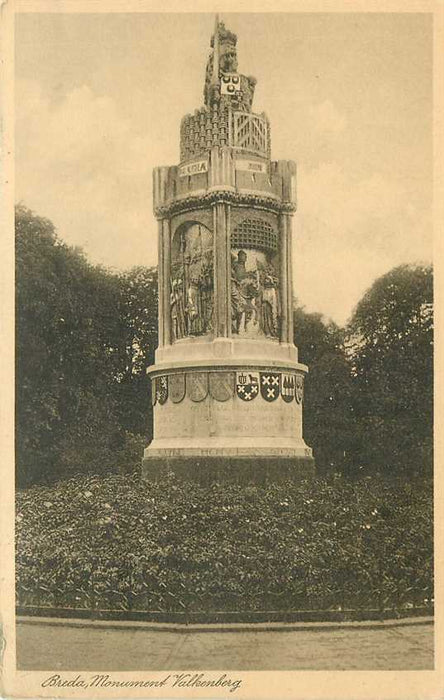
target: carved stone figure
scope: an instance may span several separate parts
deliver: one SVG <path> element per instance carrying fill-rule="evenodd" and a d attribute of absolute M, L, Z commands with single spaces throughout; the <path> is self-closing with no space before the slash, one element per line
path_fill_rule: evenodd
<path fill-rule="evenodd" d="M 210 43 L 213 50 L 208 59 L 206 68 L 204 92 L 205 104 L 209 107 L 216 103 L 218 104 L 221 100 L 230 103 L 233 108 L 243 111 L 251 111 L 256 79 L 251 76 L 240 75 L 240 90 L 230 95 L 221 96 L 220 85 L 220 80 L 223 74 L 233 74 L 238 72 L 238 63 L 236 46 L 237 42 L 237 36 L 225 28 L 224 22 L 218 22 L 218 39 L 216 43 L 214 33 Z M 215 52 L 217 52 L 217 74 L 215 77 L 214 70 Z"/>
<path fill-rule="evenodd" d="M 172 336 L 175 341 L 187 336 L 202 335 L 211 331 L 213 324 L 213 266 L 212 233 L 202 225 L 191 223 L 178 232 L 173 249 L 171 279 L 170 307 Z"/>
<path fill-rule="evenodd" d="M 258 294 L 258 289 L 256 276 L 254 272 L 246 270 L 246 262 L 247 256 L 244 250 L 239 250 L 237 257 L 232 256 L 232 270 L 231 293 L 232 317 L 232 332 L 238 334 L 243 331 L 246 332 L 251 324 L 256 326 L 258 322 L 256 304 L 256 298 Z"/>
<path fill-rule="evenodd" d="M 184 302 L 184 286 L 182 277 L 179 275 L 178 279 L 173 279 L 171 283 L 170 305 L 171 311 L 171 324 L 173 340 L 183 338 L 186 332 L 186 326 Z"/>
<path fill-rule="evenodd" d="M 238 68 L 237 52 L 236 48 L 237 40 L 237 35 L 226 29 L 224 22 L 218 22 L 219 46 L 219 64 L 221 72 L 236 72 Z M 215 37 L 213 34 L 210 44 L 214 51 L 215 43 Z"/>
<path fill-rule="evenodd" d="M 261 286 L 260 284 L 261 294 L 260 302 L 261 314 L 260 321 L 261 329 L 266 336 L 277 337 L 278 335 L 279 304 L 278 297 L 278 281 L 277 276 L 272 265 L 270 265 L 261 273 Z"/>
<path fill-rule="evenodd" d="M 187 297 L 185 310 L 187 321 L 187 329 L 188 335 L 198 335 L 201 329 L 199 310 L 200 305 L 199 290 L 198 284 L 196 280 L 191 280 L 187 290 Z"/>
<path fill-rule="evenodd" d="M 253 336 L 262 335 L 272 337 L 278 337 L 279 325 L 279 310 L 278 277 L 273 264 L 266 261 L 265 256 L 262 261 L 258 252 L 250 251 L 251 258 L 255 267 L 248 270 L 246 266 L 247 254 L 244 250 L 239 250 L 237 256 L 232 254 L 231 306 L 232 310 L 232 333 Z"/>

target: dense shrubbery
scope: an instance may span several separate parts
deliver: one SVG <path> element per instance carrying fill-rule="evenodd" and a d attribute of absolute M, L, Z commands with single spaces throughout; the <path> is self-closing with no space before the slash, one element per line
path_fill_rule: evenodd
<path fill-rule="evenodd" d="M 352 483 L 339 479 L 261 486 L 216 485 L 205 487 L 177 482 L 172 477 L 160 484 L 140 483 L 136 477 L 111 476 L 104 479 L 89 477 L 74 478 L 50 487 L 37 486 L 17 493 L 17 592 L 19 605 L 60 606 L 87 608 L 174 611 L 272 610 L 410 607 L 432 601 L 433 554 L 432 539 L 432 483 L 387 482 L 375 476 Z"/>

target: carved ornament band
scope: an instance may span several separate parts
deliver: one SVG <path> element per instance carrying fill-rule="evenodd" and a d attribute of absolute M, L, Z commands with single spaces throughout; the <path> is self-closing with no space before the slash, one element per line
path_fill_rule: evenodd
<path fill-rule="evenodd" d="M 282 202 L 270 197 L 251 194 L 244 194 L 222 190 L 220 191 L 214 191 L 205 195 L 191 196 L 184 198 L 180 200 L 176 200 L 163 207 L 158 207 L 155 211 L 155 216 L 159 219 L 195 209 L 202 209 L 216 203 L 223 203 L 234 204 L 240 206 L 253 206 L 257 208 L 275 212 L 293 214 L 296 210 L 296 206 L 291 202 Z"/>

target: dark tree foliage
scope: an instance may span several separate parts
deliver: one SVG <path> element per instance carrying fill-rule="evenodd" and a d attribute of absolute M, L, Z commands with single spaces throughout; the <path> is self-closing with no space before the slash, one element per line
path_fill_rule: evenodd
<path fill-rule="evenodd" d="M 350 367 L 344 348 L 344 332 L 333 322 L 324 320 L 320 313 L 307 313 L 298 306 L 294 312 L 295 343 L 298 347 L 300 362 L 307 364 L 310 369 L 305 382 L 304 415 L 304 439 L 313 448 L 317 467 L 321 472 L 347 470 L 354 433 L 354 422 L 351 393 L 352 389 Z"/>
<path fill-rule="evenodd" d="M 347 329 L 348 342 L 353 375 L 353 403 L 357 421 L 355 454 L 355 462 L 364 468 L 399 472 L 432 468 L 433 404 L 433 275 L 431 266 L 401 265 L 377 280 L 358 304 Z"/>
<path fill-rule="evenodd" d="M 154 362 L 154 354 L 158 341 L 158 287 L 156 269 L 139 266 L 121 274 L 119 278 L 120 286 L 120 314 L 124 331 L 122 340 L 126 358 L 125 369 L 120 378 L 119 387 L 120 424 L 130 433 L 144 435 L 147 440 L 152 439 L 152 413 L 150 383 L 146 373 L 147 368 Z"/>
<path fill-rule="evenodd" d="M 100 473 L 130 468 L 141 461 L 142 449 L 147 437 L 150 412 L 149 389 L 145 369 L 152 360 L 156 342 L 157 290 L 155 271 L 139 269 L 120 276 L 88 263 L 80 251 L 69 247 L 60 241 L 51 222 L 34 214 L 24 206 L 17 206 L 16 215 L 16 432 L 17 480 L 21 486 L 65 477 L 80 471 Z"/>

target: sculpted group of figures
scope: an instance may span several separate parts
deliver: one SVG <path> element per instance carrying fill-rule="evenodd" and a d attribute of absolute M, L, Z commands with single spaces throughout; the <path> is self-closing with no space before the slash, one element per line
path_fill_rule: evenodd
<path fill-rule="evenodd" d="M 236 334 L 248 333 L 273 337 L 278 337 L 279 308 L 278 285 L 278 278 L 272 263 L 257 261 L 256 269 L 252 271 L 246 269 L 247 254 L 243 249 L 237 253 L 237 257 L 232 255 L 231 300 L 232 322 L 232 332 Z"/>
<path fill-rule="evenodd" d="M 236 254 L 232 252 L 231 279 L 231 313 L 232 333 L 237 335 L 279 337 L 279 308 L 278 277 L 273 264 L 257 259 L 255 270 L 246 270 L 247 253 L 240 249 Z M 210 333 L 213 329 L 214 289 L 212 259 L 209 257 L 202 261 L 197 272 L 189 275 L 182 265 L 173 273 L 171 281 L 170 306 L 172 333 L 173 341 L 189 336 L 196 336 Z"/>

